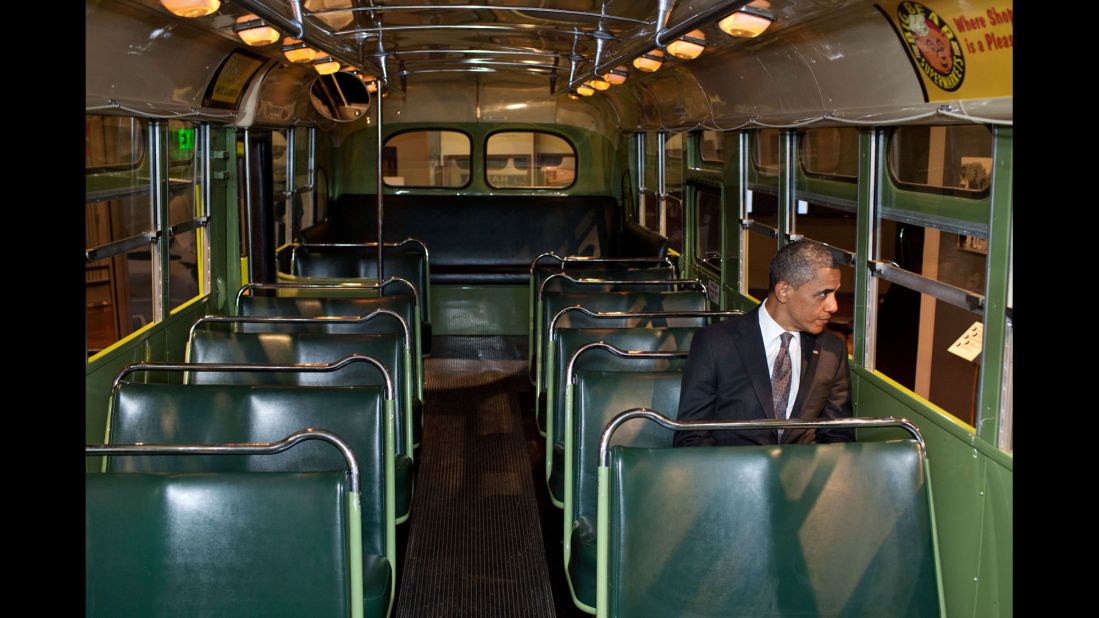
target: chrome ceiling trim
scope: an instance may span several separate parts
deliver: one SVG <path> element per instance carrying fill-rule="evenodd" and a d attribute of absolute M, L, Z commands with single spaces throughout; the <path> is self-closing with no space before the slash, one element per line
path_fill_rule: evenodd
<path fill-rule="evenodd" d="M 645 24 L 645 20 L 585 11 L 539 7 L 524 7 L 507 5 L 503 6 L 499 5 L 391 5 L 385 6 L 337 8 L 307 13 L 315 16 L 324 15 L 329 13 L 362 12 L 376 13 L 387 12 L 423 10 L 444 12 L 451 11 L 466 11 L 489 10 L 509 12 L 540 13 L 555 15 L 577 16 L 611 20 L 635 24 Z"/>
<path fill-rule="evenodd" d="M 488 30 L 492 31 L 552 33 L 564 35 L 573 35 L 574 31 L 569 29 L 549 28 L 532 24 L 440 24 L 436 25 L 426 24 L 411 25 L 385 26 L 373 28 L 361 28 L 339 31 L 333 34 L 340 36 L 350 35 L 367 36 L 376 35 L 386 32 L 393 32 L 431 30 L 445 31 L 450 30 Z M 604 37 L 613 40 L 619 40 L 619 38 L 608 33 L 598 34 L 596 30 L 589 31 L 576 30 L 582 36 L 596 38 Z"/>

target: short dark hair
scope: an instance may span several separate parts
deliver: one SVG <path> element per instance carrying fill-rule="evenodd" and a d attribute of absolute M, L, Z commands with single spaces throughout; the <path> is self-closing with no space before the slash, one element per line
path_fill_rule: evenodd
<path fill-rule="evenodd" d="M 771 260 L 769 267 L 770 290 L 774 290 L 779 281 L 785 281 L 798 288 L 815 277 L 817 270 L 824 268 L 839 268 L 842 264 L 828 248 L 822 244 L 806 239 L 801 239 L 783 246 Z"/>

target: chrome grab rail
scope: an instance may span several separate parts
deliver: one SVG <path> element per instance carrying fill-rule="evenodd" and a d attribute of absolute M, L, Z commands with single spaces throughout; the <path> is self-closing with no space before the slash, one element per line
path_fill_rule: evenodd
<path fill-rule="evenodd" d="M 546 284 L 555 278 L 561 278 L 569 282 L 581 285 L 646 285 L 696 285 L 705 292 L 705 284 L 699 279 L 636 280 L 603 279 L 591 278 L 576 278 L 566 273 L 560 272 L 549 275 L 540 285 L 538 293 L 538 301 L 541 302 Z"/>
<path fill-rule="evenodd" d="M 686 430 L 727 430 L 805 428 L 865 428 L 898 427 L 905 429 L 910 433 L 924 452 L 926 448 L 923 438 L 917 426 L 905 418 L 893 417 L 837 419 L 815 419 L 811 420 L 793 419 L 768 419 L 733 421 L 679 421 L 673 420 L 651 409 L 641 407 L 624 411 L 612 419 L 604 429 L 600 436 L 599 457 L 600 466 L 605 467 L 609 464 L 609 442 L 615 430 L 627 421 L 637 418 L 645 418 L 673 431 Z"/>
<path fill-rule="evenodd" d="M 188 342 L 193 341 L 196 330 L 200 325 L 212 323 L 303 324 L 363 324 L 377 316 L 387 315 L 397 320 L 401 325 L 405 339 L 405 347 L 410 349 L 412 343 L 409 325 L 401 315 L 389 309 L 381 308 L 362 316 L 322 316 L 312 317 L 290 316 L 229 316 L 207 315 L 197 320 L 190 328 Z"/>
<path fill-rule="evenodd" d="M 240 300 L 246 291 L 252 291 L 262 289 L 270 289 L 274 290 L 285 289 L 307 289 L 344 290 L 369 289 L 382 289 L 394 283 L 403 284 L 411 290 L 415 305 L 420 308 L 419 294 L 415 286 L 407 280 L 399 277 L 390 277 L 379 283 L 371 283 L 351 282 L 335 284 L 283 283 L 249 283 L 241 287 L 237 294 L 236 306 L 239 313 Z"/>
<path fill-rule="evenodd" d="M 550 321 L 549 332 L 551 341 L 554 339 L 558 320 L 565 314 L 572 311 L 579 312 L 596 319 L 618 319 L 636 317 L 726 317 L 739 316 L 744 314 L 740 310 L 717 311 L 678 311 L 656 312 L 649 311 L 643 312 L 594 312 L 579 305 L 572 305 L 559 310 Z"/>
<path fill-rule="evenodd" d="M 337 435 L 323 429 L 305 428 L 275 442 L 265 443 L 190 444 L 123 444 L 85 445 L 85 456 L 106 455 L 233 455 L 238 454 L 265 455 L 281 453 L 306 440 L 321 440 L 330 443 L 340 450 L 347 463 L 351 481 L 351 492 L 360 493 L 360 475 L 358 463 L 349 445 Z"/>
<path fill-rule="evenodd" d="M 540 254 L 532 260 L 530 268 L 530 274 L 533 278 L 534 270 L 543 258 L 551 258 L 560 262 L 561 268 L 564 269 L 564 264 L 571 262 L 582 263 L 621 263 L 625 264 L 634 263 L 655 263 L 664 262 L 674 270 L 675 266 L 670 257 L 666 256 L 662 257 L 653 256 L 649 257 L 644 256 L 634 257 L 617 257 L 569 256 L 561 256 L 552 251 Z"/>
<path fill-rule="evenodd" d="M 383 375 L 388 400 L 395 401 L 395 392 L 391 374 L 382 362 L 372 357 L 360 354 L 353 354 L 331 363 L 297 364 L 200 363 L 161 363 L 143 362 L 127 365 L 116 377 L 112 385 L 112 393 L 121 385 L 124 378 L 130 374 L 141 371 L 158 371 L 173 372 L 177 371 L 210 372 L 234 372 L 245 371 L 271 373 L 289 372 L 312 373 L 324 373 L 336 371 L 356 362 L 365 362 L 376 366 Z"/>
<path fill-rule="evenodd" d="M 647 358 L 658 359 L 687 358 L 688 351 L 625 350 L 607 342 L 601 340 L 587 343 L 578 348 L 571 356 L 568 362 L 566 370 L 566 384 L 575 386 L 575 364 L 582 353 L 594 349 L 602 349 L 622 358 Z"/>

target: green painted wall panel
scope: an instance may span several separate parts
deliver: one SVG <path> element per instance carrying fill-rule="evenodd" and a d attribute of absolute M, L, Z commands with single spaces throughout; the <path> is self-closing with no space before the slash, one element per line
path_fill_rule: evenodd
<path fill-rule="evenodd" d="M 108 402 L 113 381 L 120 371 L 129 364 L 148 361 L 159 362 L 179 362 L 183 360 L 186 341 L 191 324 L 207 312 L 208 300 L 203 300 L 182 310 L 133 340 L 129 341 L 102 357 L 87 365 L 85 383 L 85 430 L 87 444 L 100 444 L 104 440 L 107 418 Z M 99 458 L 86 458 L 86 470 L 90 472 L 99 471 Z"/>
<path fill-rule="evenodd" d="M 430 314 L 433 335 L 527 335 L 529 315 L 529 288 L 525 286 L 482 286 L 432 285 Z"/>
<path fill-rule="evenodd" d="M 947 613 L 951 616 L 998 616 L 994 607 L 1010 607 L 1011 591 L 1010 557 L 1012 553 L 1011 520 L 1011 470 L 974 447 L 972 434 L 958 427 L 956 422 L 924 406 L 916 405 L 901 393 L 891 388 L 880 378 L 859 367 L 852 367 L 852 378 L 856 404 L 856 416 L 900 416 L 908 418 L 919 427 L 927 444 L 935 504 Z M 904 436 L 900 430 L 859 431 L 858 440 L 885 439 Z M 985 489 L 994 477 L 997 488 L 993 493 Z M 987 590 L 978 589 L 978 582 L 988 580 Z M 997 470 L 990 477 L 985 468 Z"/>
<path fill-rule="evenodd" d="M 984 498 L 986 503 L 982 526 L 980 563 L 975 616 L 1013 616 L 1013 546 L 1010 541 L 1013 537 L 1013 471 L 990 460 L 987 466 Z"/>

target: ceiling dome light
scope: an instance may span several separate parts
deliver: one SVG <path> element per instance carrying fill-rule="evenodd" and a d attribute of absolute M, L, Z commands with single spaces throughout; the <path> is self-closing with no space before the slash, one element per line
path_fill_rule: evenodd
<path fill-rule="evenodd" d="M 378 86 L 378 82 L 373 80 L 366 84 L 368 93 L 376 93 Z"/>
<path fill-rule="evenodd" d="M 684 60 L 692 60 L 698 57 L 703 51 L 705 47 L 705 35 L 701 30 L 695 29 L 667 46 L 667 52 L 677 58 Z"/>
<path fill-rule="evenodd" d="M 217 11 L 220 6 L 220 0 L 160 0 L 161 4 L 167 9 L 176 15 L 183 17 L 192 18 L 200 17 L 208 15 Z"/>
<path fill-rule="evenodd" d="M 628 74 L 628 68 L 625 66 L 617 66 L 606 73 L 602 77 L 605 81 L 612 85 L 620 85 L 626 81 Z"/>
<path fill-rule="evenodd" d="M 289 37 L 283 38 L 283 52 L 288 61 L 295 63 L 306 63 L 311 62 L 317 57 L 317 51 L 307 46 L 299 40 Z"/>
<path fill-rule="evenodd" d="M 339 70 L 341 65 L 330 56 L 326 56 L 315 61 L 313 64 L 314 69 L 321 75 L 326 75 L 335 73 Z"/>
<path fill-rule="evenodd" d="M 753 38 L 765 31 L 774 20 L 774 16 L 769 12 L 770 3 L 765 0 L 756 0 L 739 10 L 727 16 L 718 22 L 718 27 L 728 35 L 736 37 Z"/>
<path fill-rule="evenodd" d="M 262 21 L 256 14 L 247 14 L 240 17 L 235 21 L 237 25 L 234 29 L 243 42 L 251 46 L 262 46 L 271 44 L 279 40 L 280 36 L 279 32 Z M 240 28 L 240 24 L 255 21 L 260 25 L 251 26 L 244 28 Z"/>
<path fill-rule="evenodd" d="M 587 82 L 587 84 L 595 89 L 600 91 L 604 91 L 610 88 L 610 83 L 604 80 L 597 77 L 592 79 Z"/>
<path fill-rule="evenodd" d="M 576 88 L 576 93 L 582 96 L 592 96 L 594 93 L 596 91 L 585 83 Z"/>
<path fill-rule="evenodd" d="M 339 30 L 348 25 L 353 21 L 354 17 L 352 11 L 337 11 L 335 12 L 319 14 L 314 16 L 327 24 L 334 31 Z M 314 13 L 327 10 L 343 8 L 351 8 L 352 4 L 351 0 L 305 0 L 305 8 Z"/>
<path fill-rule="evenodd" d="M 655 72 L 662 66 L 664 55 L 663 51 L 655 49 L 633 60 L 633 66 L 638 69 L 645 72 Z"/>

